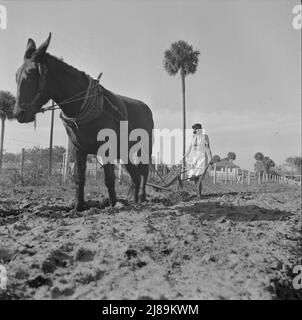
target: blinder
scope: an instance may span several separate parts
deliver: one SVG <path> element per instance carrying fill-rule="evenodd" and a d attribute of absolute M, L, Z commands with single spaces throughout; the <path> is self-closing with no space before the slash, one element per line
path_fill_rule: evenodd
<path fill-rule="evenodd" d="M 46 75 L 48 70 L 46 65 L 42 63 L 35 63 L 37 64 L 39 77 L 38 82 L 38 87 L 37 92 L 34 97 L 32 101 L 29 104 L 28 103 L 26 108 L 22 108 L 22 106 L 20 106 L 21 110 L 24 111 L 28 111 L 32 109 L 42 97 L 42 93 L 45 86 L 46 79 Z M 36 110 L 31 110 L 34 111 Z"/>

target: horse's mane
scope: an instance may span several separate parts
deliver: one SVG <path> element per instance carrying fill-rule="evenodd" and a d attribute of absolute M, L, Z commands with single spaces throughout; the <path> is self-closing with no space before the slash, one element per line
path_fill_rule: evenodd
<path fill-rule="evenodd" d="M 46 59 L 54 61 L 58 64 L 62 66 L 64 66 L 64 68 L 70 72 L 75 73 L 79 73 L 83 76 L 87 77 L 88 75 L 83 71 L 81 71 L 69 64 L 64 61 L 63 58 L 59 58 L 55 56 L 48 53 L 46 53 Z"/>

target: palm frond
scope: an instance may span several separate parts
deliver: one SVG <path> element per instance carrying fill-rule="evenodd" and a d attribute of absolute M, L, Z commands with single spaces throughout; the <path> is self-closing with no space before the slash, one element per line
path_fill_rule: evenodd
<path fill-rule="evenodd" d="M 165 70 L 167 71 L 169 75 L 176 75 L 179 69 L 179 63 L 177 57 L 173 51 L 171 50 L 166 50 L 164 53 L 164 60 L 163 62 Z"/>
<path fill-rule="evenodd" d="M 164 66 L 166 70 L 170 75 L 174 75 L 180 70 L 186 77 L 186 75 L 195 73 L 197 69 L 199 55 L 201 51 L 197 50 L 194 51 L 192 45 L 189 45 L 186 41 L 181 40 L 171 44 L 170 50 L 165 51 L 164 56 Z"/>

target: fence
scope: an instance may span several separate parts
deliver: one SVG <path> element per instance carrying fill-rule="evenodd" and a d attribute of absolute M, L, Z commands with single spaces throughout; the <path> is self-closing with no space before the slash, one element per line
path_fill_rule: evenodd
<path fill-rule="evenodd" d="M 28 177 L 29 173 L 31 179 L 38 183 L 40 179 L 48 177 L 51 173 L 54 176 L 61 178 L 63 183 L 73 176 L 73 171 L 74 163 L 70 162 L 66 163 L 66 152 L 59 163 L 54 161 L 51 172 L 46 164 L 38 157 L 34 163 L 30 162 L 26 157 L 25 149 L 22 147 L 21 155 L 18 163 L 15 162 L 10 164 L 3 162 L 2 173 L 0 177 L 6 174 L 14 176 L 15 182 L 21 181 L 26 183 L 26 178 L 24 181 L 24 177 Z M 301 185 L 301 175 L 291 176 L 280 175 L 276 174 L 258 173 L 249 170 L 237 168 L 226 168 L 218 170 L 215 163 L 212 168 L 208 171 L 208 176 L 214 184 L 218 183 L 227 184 L 245 184 L 249 185 L 253 184 L 270 183 L 282 183 L 292 185 Z M 88 177 L 97 179 L 102 173 L 101 166 L 94 157 L 93 161 L 87 162 L 86 171 L 86 176 Z M 159 165 L 157 164 L 150 167 L 150 176 L 155 175 L 155 171 L 154 168 L 164 176 L 170 171 L 167 166 L 163 164 Z M 126 170 L 119 164 L 116 165 L 116 175 L 119 182 L 122 182 L 123 176 L 127 175 Z"/>
<path fill-rule="evenodd" d="M 214 184 L 218 183 L 227 184 L 245 184 L 249 185 L 253 184 L 272 183 L 283 183 L 291 185 L 301 185 L 301 175 L 291 176 L 282 175 L 274 174 L 268 174 L 264 172 L 260 173 L 257 173 L 253 171 L 244 169 L 227 167 L 223 168 L 218 168 L 221 170 L 217 170 L 216 164 L 214 164 L 213 167 L 208 170 L 206 177 L 211 180 Z M 157 173 L 164 177 L 169 174 L 170 170 L 167 165 L 162 164 L 156 165 L 150 170 L 150 175 L 156 177 Z"/>
<path fill-rule="evenodd" d="M 296 178 L 294 179 L 284 175 L 272 174 L 268 174 L 264 172 L 260 173 L 256 173 L 256 172 L 244 169 L 236 168 L 230 171 L 226 166 L 226 170 L 222 171 L 218 171 L 215 163 L 213 169 L 209 171 L 209 176 L 213 178 L 213 183 L 235 184 L 247 184 L 249 185 L 258 183 L 258 184 L 271 182 L 276 183 L 283 183 L 291 185 L 301 185 L 301 175 L 295 176 Z"/>
<path fill-rule="evenodd" d="M 9 180 L 15 183 L 21 182 L 23 184 L 39 184 L 51 180 L 50 177 L 57 178 L 60 182 L 65 183 L 71 180 L 74 174 L 74 162 L 66 161 L 66 151 L 63 155 L 61 161 L 53 162 L 50 170 L 48 162 L 45 162 L 45 157 L 37 156 L 34 161 L 29 160 L 26 153 L 26 151 L 23 147 L 21 152 L 19 155 L 18 160 L 6 162 L 3 162 L 0 177 L 0 181 L 9 178 Z M 86 162 L 86 177 L 92 179 L 96 179 L 103 175 L 102 167 L 94 156 L 93 158 Z M 125 173 L 124 169 L 119 163 L 115 167 L 116 175 L 118 182 L 121 182 Z"/>

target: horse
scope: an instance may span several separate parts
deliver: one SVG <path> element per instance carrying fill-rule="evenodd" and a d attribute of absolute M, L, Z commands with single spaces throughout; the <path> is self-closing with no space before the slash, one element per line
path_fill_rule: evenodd
<path fill-rule="evenodd" d="M 22 66 L 17 70 L 16 77 L 17 87 L 16 102 L 12 112 L 19 123 L 28 123 L 34 121 L 37 113 L 42 111 L 45 104 L 52 99 L 61 110 L 60 116 L 71 141 L 72 150 L 75 158 L 74 172 L 75 182 L 75 209 L 80 212 L 85 208 L 84 193 L 87 154 L 97 155 L 100 147 L 105 144 L 105 140 L 99 141 L 98 135 L 103 129 L 107 129 L 116 134 L 117 140 L 117 147 L 116 160 L 120 159 L 120 147 L 124 144 L 120 136 L 121 121 L 127 121 L 128 127 L 126 134 L 128 139 L 132 131 L 138 129 L 147 133 L 148 141 L 144 140 L 144 149 L 150 162 L 135 162 L 127 158 L 124 165 L 132 180 L 131 188 L 134 202 L 139 203 L 146 201 L 146 184 L 148 177 L 152 151 L 152 133 L 154 128 L 153 115 L 151 110 L 144 102 L 116 94 L 106 89 L 84 72 L 77 69 L 47 52 L 51 38 L 51 32 L 47 39 L 37 48 L 34 40 L 29 38 L 27 43 Z M 115 179 L 114 164 L 111 160 L 103 165 L 105 182 L 108 192 L 111 206 L 115 206 L 117 199 L 115 188 Z M 127 152 L 142 138 L 138 137 L 136 141 L 129 141 Z M 138 150 L 138 156 L 143 150 Z"/>

